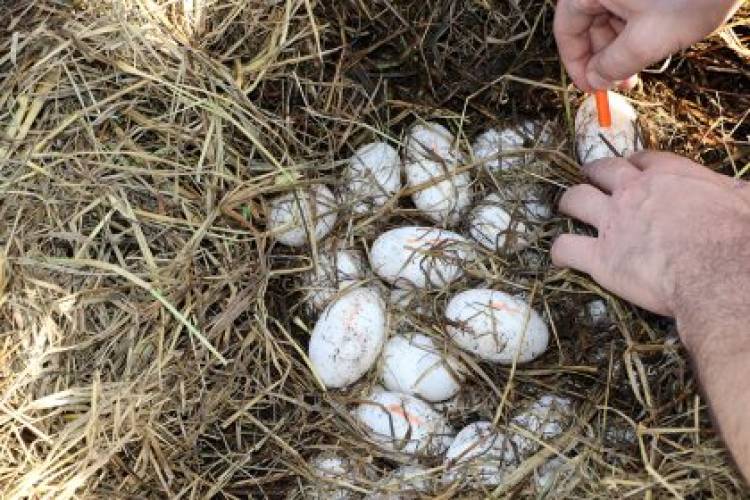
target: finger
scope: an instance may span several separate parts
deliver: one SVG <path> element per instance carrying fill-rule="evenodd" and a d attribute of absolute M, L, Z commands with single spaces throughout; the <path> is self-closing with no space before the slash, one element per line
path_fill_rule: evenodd
<path fill-rule="evenodd" d="M 617 83 L 617 87 L 622 90 L 627 91 L 633 90 L 637 85 L 639 81 L 638 75 L 633 75 L 625 80 Z"/>
<path fill-rule="evenodd" d="M 590 85 L 596 88 L 612 88 L 619 81 L 624 81 L 636 74 L 644 68 L 668 55 L 668 51 L 663 54 L 658 45 L 653 43 L 644 43 L 644 29 L 635 21 L 627 24 L 615 39 L 603 49 L 593 54 L 589 60 L 586 70 L 586 77 Z M 648 36 L 657 36 L 653 34 Z"/>
<path fill-rule="evenodd" d="M 593 185 L 597 186 L 605 192 L 612 193 L 621 188 L 634 181 L 641 175 L 641 171 L 633 165 L 630 161 L 623 158 L 605 158 L 588 164 L 583 166 L 583 170 L 586 175 Z"/>
<path fill-rule="evenodd" d="M 648 150 L 636 153 L 627 158 L 629 162 L 642 171 L 653 170 L 679 175 L 688 176 L 692 178 L 706 180 L 722 186 L 728 186 L 733 185 L 734 181 L 732 178 L 715 172 L 697 163 L 675 154 L 666 152 Z"/>
<path fill-rule="evenodd" d="M 550 252 L 552 261 L 555 266 L 571 268 L 592 275 L 597 265 L 597 238 L 571 234 L 563 234 L 558 237 L 553 244 Z"/>
<path fill-rule="evenodd" d="M 589 30 L 589 35 L 591 46 L 591 50 L 595 53 L 601 51 L 613 42 L 619 33 L 613 29 L 610 23 L 612 16 L 608 14 L 603 14 L 595 17 Z"/>
<path fill-rule="evenodd" d="M 559 210 L 563 213 L 598 228 L 603 218 L 607 216 L 610 210 L 610 200 L 608 196 L 590 184 L 581 184 L 569 188 L 563 195 L 559 204 Z"/>
<path fill-rule="evenodd" d="M 595 17 L 603 11 L 597 0 L 560 0 L 556 9 L 554 23 L 554 33 L 561 59 L 575 85 L 585 91 L 593 90 L 588 85 L 585 75 L 585 69 L 592 53 L 588 31 Z"/>
<path fill-rule="evenodd" d="M 626 25 L 626 22 L 622 19 L 616 16 L 610 16 L 609 21 L 610 25 L 614 31 L 618 34 L 622 32 Z"/>

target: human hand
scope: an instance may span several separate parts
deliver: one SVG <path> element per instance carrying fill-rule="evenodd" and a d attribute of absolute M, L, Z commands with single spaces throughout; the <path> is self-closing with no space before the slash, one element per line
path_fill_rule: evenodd
<path fill-rule="evenodd" d="M 560 235 L 551 249 L 553 263 L 558 266 L 569 267 L 585 272 L 605 288 L 642 307 L 660 314 L 674 316 L 698 308 L 696 304 L 719 300 L 726 304 L 741 289 L 750 288 L 750 185 L 719 174 L 671 153 L 641 152 L 630 157 L 600 160 L 583 167 L 592 184 L 582 184 L 569 188 L 560 200 L 560 211 L 596 227 L 598 237 L 568 234 Z"/>
<path fill-rule="evenodd" d="M 736 462 L 746 478 L 750 477 L 750 429 L 746 424 L 746 416 L 750 410 L 750 396 L 745 388 L 750 372 L 750 333 L 747 326 L 750 306 L 750 184 L 717 174 L 688 160 L 669 153 L 641 152 L 627 158 L 604 159 L 585 166 L 584 170 L 591 183 L 571 187 L 561 199 L 560 210 L 597 228 L 598 237 L 564 234 L 555 241 L 551 251 L 553 263 L 586 272 L 604 287 L 626 299 L 654 312 L 675 317 L 680 336 L 689 353 L 722 434 Z"/>
<path fill-rule="evenodd" d="M 575 84 L 583 91 L 590 92 L 596 89 L 610 89 L 619 82 L 628 80 L 644 68 L 703 39 L 719 27 L 740 7 L 742 0 L 558 0 L 554 23 L 554 32 L 562 60 Z"/>

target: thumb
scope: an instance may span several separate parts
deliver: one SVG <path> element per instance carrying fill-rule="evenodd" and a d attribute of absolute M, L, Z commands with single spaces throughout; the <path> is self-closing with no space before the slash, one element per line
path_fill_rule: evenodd
<path fill-rule="evenodd" d="M 627 80 L 648 66 L 669 55 L 668 51 L 664 54 L 653 41 L 657 34 L 643 36 L 645 30 L 635 21 L 630 21 L 613 41 L 591 57 L 586 68 L 586 77 L 590 85 L 596 89 L 607 89 L 615 87 L 618 83 Z"/>

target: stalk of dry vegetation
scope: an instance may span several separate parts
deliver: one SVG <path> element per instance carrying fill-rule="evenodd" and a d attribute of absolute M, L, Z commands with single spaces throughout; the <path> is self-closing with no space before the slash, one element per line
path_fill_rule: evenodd
<path fill-rule="evenodd" d="M 553 2 L 540 0 L 338 1 L 294 0 L 13 0 L 0 3 L 0 476 L 2 498 L 306 497 L 310 456 L 331 449 L 385 472 L 394 462 L 364 439 L 347 411 L 376 382 L 374 374 L 347 391 L 322 391 L 302 356 L 313 321 L 301 306 L 296 275 L 310 267 L 310 257 L 274 245 L 264 226 L 269 198 L 295 185 L 276 183 L 279 172 L 299 172 L 298 184 L 316 180 L 336 187 L 342 161 L 359 145 L 378 136 L 394 142 L 415 117 L 441 119 L 466 141 L 487 126 L 546 116 L 558 130 L 555 150 L 540 150 L 534 167 L 498 178 L 479 176 L 474 189 L 479 192 L 516 179 L 543 185 L 550 200 L 578 176 L 570 142 L 571 114 L 579 97 L 566 85 L 550 33 Z M 475 363 L 453 423 L 505 417 L 540 390 L 571 397 L 579 412 L 561 450 L 575 450 L 575 477 L 565 492 L 551 492 L 548 497 L 595 498 L 738 498 L 747 493 L 710 421 L 706 406 L 671 323 L 651 317 L 606 294 L 583 277 L 548 266 L 549 240 L 571 223 L 559 217 L 544 227 L 533 256 L 487 256 L 472 277 L 475 283 L 528 293 L 553 326 L 553 348 L 537 362 L 514 369 Z M 750 166 L 750 67 L 747 63 L 748 11 L 727 31 L 673 59 L 667 70 L 651 73 L 636 94 L 651 144 L 685 154 L 727 173 L 745 177 Z M 364 220 L 341 217 L 337 232 L 363 246 L 384 229 L 421 218 L 404 201 Z M 528 478 L 553 448 L 545 448 L 494 494 L 532 497 Z M 608 328 L 594 328 L 581 318 L 582 304 L 601 295 L 616 315 Z M 484 492 L 446 488 L 442 495 L 476 498 Z M 365 494 L 374 484 L 365 480 L 350 487 Z M 441 329 L 436 318 L 424 318 L 426 328 Z"/>

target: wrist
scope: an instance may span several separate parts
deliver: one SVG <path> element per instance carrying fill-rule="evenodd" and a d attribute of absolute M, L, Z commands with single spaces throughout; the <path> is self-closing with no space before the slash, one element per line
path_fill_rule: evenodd
<path fill-rule="evenodd" d="M 748 319 L 750 315 L 750 301 L 748 293 L 750 286 L 750 269 L 728 276 L 716 276 L 693 282 L 692 286 L 681 286 L 674 301 L 674 314 L 678 331 L 682 341 L 688 351 L 696 361 L 707 361 L 721 358 L 750 350 L 750 329 Z"/>

